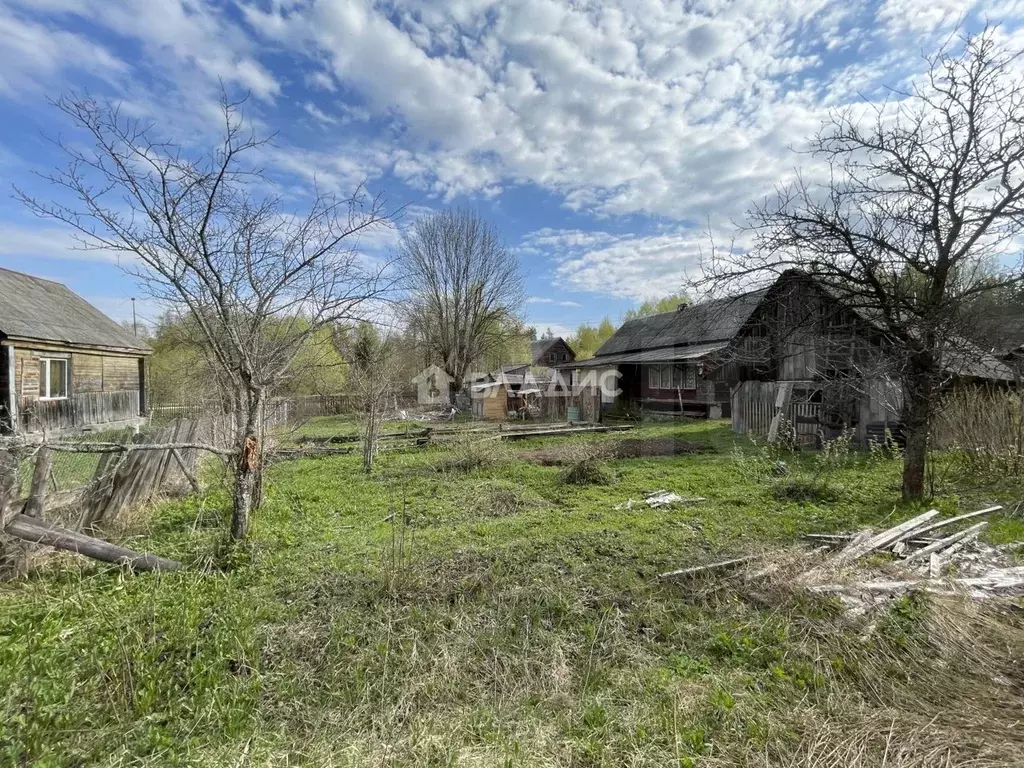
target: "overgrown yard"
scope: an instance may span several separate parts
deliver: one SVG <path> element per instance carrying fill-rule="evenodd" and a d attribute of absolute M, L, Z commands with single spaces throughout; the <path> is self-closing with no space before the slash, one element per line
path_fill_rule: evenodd
<path fill-rule="evenodd" d="M 479 441 L 479 436 L 406 452 L 383 453 L 373 478 L 360 473 L 358 454 L 286 461 L 271 468 L 267 502 L 255 519 L 250 542 L 230 553 L 223 544 L 230 504 L 226 493 L 163 504 L 131 531 L 134 545 L 189 564 L 182 572 L 133 576 L 63 555 L 27 581 L 0 586 L 0 765 L 182 765 L 445 766 L 1010 765 L 1024 756 L 1024 617 L 1018 605 L 906 597 L 874 616 L 850 617 L 832 599 L 809 597 L 776 575 L 751 580 L 729 574 L 678 584 L 656 580 L 661 572 L 753 551 L 798 546 L 802 533 L 847 531 L 893 523 L 922 510 L 899 504 L 899 463 L 883 452 L 834 457 L 768 457 L 733 438 L 725 423 L 654 426 L 578 440 Z M 1021 485 L 958 486 L 950 473 L 936 505 L 947 515 L 990 502 L 1017 503 Z M 707 502 L 653 509 L 622 503 L 661 488 Z M 994 518 L 985 537 L 992 542 L 1024 540 L 1024 525 L 1009 514 Z M 658 439 L 655 450 L 596 450 L 624 439 Z M 597 471 L 568 475 L 559 451 Z M 343 426 L 321 420 L 310 433 L 335 435 Z"/>

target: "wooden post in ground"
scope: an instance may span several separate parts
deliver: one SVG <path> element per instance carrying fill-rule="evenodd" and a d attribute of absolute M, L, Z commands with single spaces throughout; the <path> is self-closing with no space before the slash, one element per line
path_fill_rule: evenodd
<path fill-rule="evenodd" d="M 2 537 L 2 533 L 12 513 L 11 508 L 12 503 L 17 499 L 18 493 L 17 473 L 18 463 L 16 456 L 8 451 L 0 451 L 0 570 L 6 570 L 11 567 L 17 570 L 20 557 L 20 551 L 8 546 Z"/>
<path fill-rule="evenodd" d="M 49 448 L 44 446 L 39 448 L 36 455 L 36 461 L 32 477 L 29 496 L 22 513 L 29 517 L 40 517 L 43 511 L 47 489 L 47 483 L 52 474 L 53 454 Z"/>

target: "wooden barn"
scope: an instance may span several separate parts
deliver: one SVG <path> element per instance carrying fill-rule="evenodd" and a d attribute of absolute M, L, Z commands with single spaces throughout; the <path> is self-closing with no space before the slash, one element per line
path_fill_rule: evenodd
<path fill-rule="evenodd" d="M 62 284 L 6 269 L 0 269 L 0 429 L 4 434 L 69 431 L 137 423 L 146 411 L 145 361 L 152 349 Z"/>
<path fill-rule="evenodd" d="M 761 296 L 761 301 L 727 348 L 720 353 L 714 376 L 730 385 L 733 431 L 773 436 L 784 425 L 790 439 L 801 444 L 813 444 L 848 432 L 859 444 L 883 440 L 887 432 L 899 440 L 901 433 L 902 394 L 899 383 L 889 373 L 891 364 L 885 335 L 864 311 L 852 310 L 816 280 L 794 269 L 781 275 Z M 991 355 L 962 342 L 957 353 L 948 353 L 943 366 L 950 385 L 961 386 L 980 382 L 1010 384 L 1015 379 L 1008 365 Z"/>
<path fill-rule="evenodd" d="M 734 431 L 745 434 L 765 435 L 784 427 L 798 443 L 812 443 L 850 431 L 860 443 L 883 438 L 887 431 L 898 434 L 902 398 L 898 384 L 889 377 L 884 334 L 862 314 L 847 308 L 813 279 L 795 269 L 780 276 L 771 287 L 734 297 L 704 302 L 625 323 L 590 359 L 572 364 L 585 383 L 588 371 L 619 385 L 614 404 L 633 413 L 670 412 L 712 417 L 731 416 Z M 1015 375 L 1005 362 L 980 351 L 944 362 L 950 381 L 1012 383 Z"/>
<path fill-rule="evenodd" d="M 495 372 L 478 376 L 470 388 L 473 415 L 476 419 L 499 421 L 525 417 L 531 413 L 534 408 L 539 410 L 538 401 L 550 384 L 550 380 L 536 378 L 532 375 L 528 364 L 506 366 Z"/>

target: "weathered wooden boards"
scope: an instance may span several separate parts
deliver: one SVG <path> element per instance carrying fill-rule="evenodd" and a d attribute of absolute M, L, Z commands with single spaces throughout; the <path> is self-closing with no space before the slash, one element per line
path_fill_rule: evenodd
<path fill-rule="evenodd" d="M 956 516 L 943 520 L 931 522 L 940 513 L 933 509 L 870 537 L 858 537 L 845 546 L 835 557 L 836 563 L 841 564 L 849 563 L 876 551 L 896 548 L 900 544 L 920 537 L 925 534 L 962 521 L 975 518 L 1001 510 L 1002 506 L 994 506 L 979 511 Z M 961 532 L 925 545 L 923 549 L 910 553 L 903 553 L 908 561 L 926 557 L 934 553 L 938 553 L 960 543 L 977 534 L 985 524 L 981 523 Z"/>
<path fill-rule="evenodd" d="M 22 514 L 12 514 L 17 494 L 17 458 L 10 452 L 0 450 L 0 531 L 11 537 L 35 544 L 57 548 L 111 563 L 124 564 L 134 570 L 176 570 L 181 563 L 146 553 L 142 553 L 48 523 L 41 520 L 52 463 L 52 453 L 45 445 L 37 450 L 30 493 Z M 93 484 L 88 488 L 84 498 L 86 507 L 80 521 L 82 527 L 91 527 L 111 509 L 137 499 L 141 493 L 151 493 L 166 481 L 170 463 L 175 460 L 194 486 L 198 486 L 186 460 L 175 448 L 168 451 L 140 451 L 123 456 L 112 453 L 101 454 Z M 195 430 L 192 423 L 169 428 L 170 434 L 157 434 L 156 439 L 190 439 Z M 146 457 L 141 464 L 133 464 L 130 460 L 136 456 Z"/>
<path fill-rule="evenodd" d="M 845 602 L 861 605 L 872 600 L 885 599 L 916 589 L 942 595 L 965 595 L 976 599 L 1009 595 L 1024 595 L 1024 567 L 1002 567 L 1006 561 L 996 556 L 971 552 L 954 561 L 960 566 L 957 578 L 941 578 L 942 568 L 959 550 L 975 540 L 987 524 L 984 520 L 942 538 L 929 537 L 924 534 L 1001 510 L 999 505 L 941 520 L 935 520 L 939 511 L 930 510 L 880 532 L 863 531 L 858 534 L 812 534 L 804 537 L 820 547 L 814 554 L 827 549 L 840 549 L 834 555 L 799 575 L 797 579 L 813 592 L 840 595 Z M 838 576 L 849 575 L 848 566 L 872 553 L 885 550 L 903 558 L 905 564 L 927 563 L 926 570 L 917 569 L 907 574 L 914 577 L 895 580 L 891 578 L 852 582 L 821 583 L 826 573 L 830 582 Z M 738 557 L 660 574 L 659 579 L 678 580 L 729 570 L 759 559 L 768 559 L 770 570 L 772 554 L 768 553 Z M 744 574 L 746 578 L 756 578 L 769 571 Z M 987 547 L 990 552 L 997 553 L 997 548 Z M 776 553 L 784 560 L 786 553 Z M 986 557 L 979 566 L 979 557 Z"/>
<path fill-rule="evenodd" d="M 133 449 L 127 445 L 122 453 L 110 453 L 102 455 L 91 485 L 85 494 L 81 521 L 83 530 L 88 530 L 102 521 L 113 521 L 125 508 L 147 502 L 168 482 L 172 474 L 180 468 L 184 477 L 194 489 L 199 487 L 194 472 L 196 449 L 171 447 L 159 450 Z M 140 439 L 140 445 L 188 445 L 196 438 L 196 422 L 180 421 Z"/>
<path fill-rule="evenodd" d="M 876 550 L 893 546 L 904 540 L 913 536 L 926 523 L 940 513 L 933 509 L 867 539 L 863 541 L 853 541 L 837 555 L 836 560 L 840 562 L 850 562 Z"/>
<path fill-rule="evenodd" d="M 503 431 L 495 435 L 495 439 L 513 440 L 540 437 L 551 437 L 566 436 L 578 434 L 628 431 L 632 429 L 632 425 L 598 425 L 600 426 L 577 427 L 550 429 L 538 429 L 519 431 Z"/>

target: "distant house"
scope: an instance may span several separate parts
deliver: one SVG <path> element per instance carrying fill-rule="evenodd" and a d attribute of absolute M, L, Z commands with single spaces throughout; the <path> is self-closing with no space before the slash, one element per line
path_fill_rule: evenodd
<path fill-rule="evenodd" d="M 730 414 L 730 389 L 728 383 L 708 374 L 718 363 L 718 355 L 724 351 L 741 330 L 759 304 L 764 291 L 692 305 L 681 304 L 676 310 L 626 321 L 598 350 L 594 357 L 565 366 L 575 370 L 578 381 L 595 380 L 606 374 L 616 375 L 621 393 L 613 399 L 626 409 L 660 412 L 679 412 L 716 418 Z"/>
<path fill-rule="evenodd" d="M 559 365 L 570 363 L 576 360 L 576 354 L 561 336 L 548 339 L 540 339 L 531 342 L 531 365 L 550 368 Z"/>
<path fill-rule="evenodd" d="M 137 422 L 146 413 L 146 383 L 145 362 L 152 349 L 62 284 L 7 269 L 0 269 L 0 430 L 5 434 L 45 431 L 56 432 Z"/>
<path fill-rule="evenodd" d="M 735 432 L 763 434 L 785 421 L 799 441 L 810 442 L 848 429 L 862 442 L 898 428 L 901 395 L 896 381 L 888 376 L 885 333 L 863 313 L 848 308 L 813 278 L 792 269 L 766 289 L 701 303 L 626 322 L 590 359 L 573 363 L 578 375 L 592 372 L 616 374 L 619 392 L 613 402 L 628 410 L 683 413 L 688 415 L 731 416 Z M 949 381 L 1011 383 L 1015 376 L 1003 360 L 959 344 L 956 356 L 951 353 L 943 366 Z"/>

